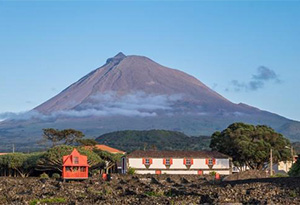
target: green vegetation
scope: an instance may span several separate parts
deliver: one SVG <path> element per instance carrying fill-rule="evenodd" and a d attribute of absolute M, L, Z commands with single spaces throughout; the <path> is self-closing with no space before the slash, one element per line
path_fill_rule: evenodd
<path fill-rule="evenodd" d="M 209 149 L 210 137 L 203 136 L 197 137 L 190 137 L 180 132 L 164 130 L 151 130 L 145 131 L 129 130 L 124 131 L 119 131 L 106 134 L 102 135 L 95 140 L 102 144 L 106 144 L 113 147 L 129 152 L 135 150 L 147 150 L 151 149 L 166 150 L 202 150 Z"/>
<path fill-rule="evenodd" d="M 149 191 L 144 193 L 148 196 L 155 197 L 159 197 L 164 196 L 164 192 L 157 192 L 153 191 Z"/>
<path fill-rule="evenodd" d="M 120 154 L 114 154 L 94 148 L 93 151 L 96 154 L 105 162 L 103 168 L 106 174 L 107 173 L 108 173 L 110 169 L 114 167 L 118 161 L 120 161 L 122 156 L 124 155 Z"/>
<path fill-rule="evenodd" d="M 85 136 L 84 135 L 81 131 L 79 131 L 72 129 L 67 129 L 61 130 L 50 128 L 46 128 L 48 129 L 43 129 L 43 138 L 45 143 L 50 141 L 52 143 L 52 147 L 54 147 L 57 145 L 62 143 L 66 145 L 71 145 L 78 141 Z"/>
<path fill-rule="evenodd" d="M 32 153 L 28 154 L 20 153 L 10 153 L 12 154 L 2 155 L 0 157 L 0 174 L 3 176 L 15 176 L 28 177 L 34 170 L 34 169 L 37 165 L 38 160 L 42 155 L 42 153 Z"/>
<path fill-rule="evenodd" d="M 81 146 L 96 146 L 94 145 L 98 144 L 96 140 L 92 139 L 80 139 L 76 141 L 78 142 L 77 143 Z"/>
<path fill-rule="evenodd" d="M 41 179 L 49 179 L 49 178 L 48 174 L 44 173 L 43 172 L 40 176 Z"/>
<path fill-rule="evenodd" d="M 131 167 L 129 167 L 127 171 L 128 174 L 131 175 L 135 174 L 135 169 Z"/>
<path fill-rule="evenodd" d="M 241 123 L 233 123 L 226 129 L 221 132 L 215 132 L 212 136 L 212 138 L 210 146 L 212 149 L 228 155 L 232 157 L 234 162 L 236 166 L 247 166 L 251 168 L 260 170 L 264 169 L 265 164 L 269 162 L 270 150 L 271 148 L 273 151 L 273 158 L 274 162 L 290 160 L 291 158 L 291 153 L 289 149 L 286 149 L 286 146 L 291 146 L 289 140 L 285 138 L 280 134 L 276 132 L 271 128 L 263 125 L 257 125 L 257 126 Z"/>
<path fill-rule="evenodd" d="M 29 205 L 44 204 L 60 204 L 64 203 L 63 204 L 67 203 L 67 200 L 64 198 L 48 198 L 44 199 L 35 199 L 30 201 L 29 204 Z"/>
<path fill-rule="evenodd" d="M 60 179 L 61 178 L 60 174 L 56 173 L 53 173 L 52 176 L 52 178 L 56 179 Z"/>
<path fill-rule="evenodd" d="M 63 156 L 68 155 L 72 152 L 75 147 L 73 146 L 64 145 L 60 145 L 52 148 L 46 151 L 38 161 L 37 168 L 37 170 L 42 171 L 52 171 L 61 173 L 62 171 L 62 163 L 63 165 L 62 158 Z M 103 166 L 104 162 L 99 156 L 91 150 L 84 149 L 83 147 L 76 147 L 79 153 L 88 157 L 88 162 L 91 167 L 91 169 L 96 168 Z"/>
<path fill-rule="evenodd" d="M 295 162 L 297 163 L 294 163 L 290 170 L 288 174 L 290 175 L 288 176 L 296 177 L 300 177 L 300 161 L 299 159 Z"/>
<path fill-rule="evenodd" d="M 209 171 L 209 175 L 214 177 L 215 175 L 216 177 L 216 172 L 215 171 L 211 171 L 210 173 Z"/>
<path fill-rule="evenodd" d="M 288 174 L 281 173 L 277 173 L 273 175 L 270 177 L 277 178 L 288 177 Z"/>

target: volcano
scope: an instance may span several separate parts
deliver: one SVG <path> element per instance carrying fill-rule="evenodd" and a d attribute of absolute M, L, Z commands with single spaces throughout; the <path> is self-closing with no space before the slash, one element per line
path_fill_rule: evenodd
<path fill-rule="evenodd" d="M 28 144 L 33 144 L 40 139 L 42 128 L 53 127 L 59 129 L 72 128 L 80 130 L 90 137 L 96 137 L 107 132 L 132 129 L 136 130 L 165 129 L 179 131 L 189 135 L 211 135 L 214 131 L 223 129 L 233 122 L 242 122 L 256 124 L 265 124 L 283 133 L 292 140 L 300 139 L 299 123 L 280 116 L 242 103 L 238 104 L 233 103 L 208 87 L 197 79 L 181 71 L 163 66 L 144 56 L 129 55 L 127 56 L 119 52 L 116 56 L 108 59 L 104 65 L 91 72 L 52 98 L 30 111 L 27 117 L 20 119 L 9 119 L 0 123 L 0 132 L 3 142 L 10 143 L 20 140 Z"/>

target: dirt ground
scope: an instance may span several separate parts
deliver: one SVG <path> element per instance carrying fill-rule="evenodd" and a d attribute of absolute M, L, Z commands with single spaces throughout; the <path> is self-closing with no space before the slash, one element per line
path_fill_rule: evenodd
<path fill-rule="evenodd" d="M 0 204 L 103 204 L 203 204 L 218 204 L 222 203 L 253 204 L 300 204 L 300 178 L 276 178 L 254 179 L 222 182 L 198 176 L 170 176 L 164 175 L 156 176 L 146 175 L 148 176 L 113 175 L 111 181 L 103 181 L 99 176 L 82 181 L 76 181 L 62 182 L 61 180 L 49 179 L 44 180 L 37 178 L 14 178 L 0 177 Z"/>

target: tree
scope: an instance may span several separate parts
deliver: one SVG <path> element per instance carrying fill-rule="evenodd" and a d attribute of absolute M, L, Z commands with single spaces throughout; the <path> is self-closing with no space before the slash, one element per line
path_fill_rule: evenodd
<path fill-rule="evenodd" d="M 81 146 L 94 146 L 99 143 L 96 142 L 98 141 L 96 141 L 93 139 L 81 139 L 77 140 L 77 143 Z"/>
<path fill-rule="evenodd" d="M 49 141 L 51 141 L 53 147 L 57 145 L 61 142 L 64 144 L 68 145 L 72 145 L 75 142 L 84 137 L 84 134 L 80 131 L 79 131 L 72 129 L 67 129 L 61 130 L 50 128 L 46 128 L 48 129 L 43 129 L 43 136 L 44 140 Z"/>
<path fill-rule="evenodd" d="M 293 164 L 289 172 L 288 171 L 289 176 L 296 177 L 300 177 L 300 162 L 299 158 L 296 162 L 296 163 Z"/>
<path fill-rule="evenodd" d="M 121 160 L 122 154 L 114 154 L 94 148 L 93 151 L 95 153 L 102 159 L 105 161 L 105 167 L 102 168 L 104 168 L 106 173 L 108 173 L 109 169 L 113 168 L 116 164 L 117 162 Z"/>
<path fill-rule="evenodd" d="M 56 129 L 50 128 L 46 128 L 48 129 L 43 129 L 43 137 L 45 141 L 51 141 L 52 145 L 53 148 L 55 146 L 62 140 L 62 136 L 60 135 L 60 131 Z"/>
<path fill-rule="evenodd" d="M 32 153 L 28 154 L 18 153 L 11 153 L 13 154 L 9 154 L 1 156 L 0 157 L 0 168 L 2 172 L 2 175 L 7 176 L 15 176 L 28 177 L 34 170 L 38 161 L 42 154 L 43 153 Z"/>
<path fill-rule="evenodd" d="M 274 162 L 290 160 L 292 156 L 291 155 L 290 150 L 286 149 L 286 146 L 290 146 L 289 140 L 285 138 L 279 133 L 275 132 L 272 128 L 264 125 L 257 125 L 257 126 L 241 123 L 233 123 L 227 128 L 221 132 L 215 132 L 212 136 L 210 147 L 215 151 L 218 151 L 232 157 L 235 165 L 239 167 L 247 166 L 252 169 L 257 169 L 262 170 L 269 161 L 270 152 L 271 148 L 273 152 L 273 160 Z"/>
<path fill-rule="evenodd" d="M 57 146 L 50 149 L 46 152 L 44 154 L 38 162 L 37 166 L 37 170 L 43 171 L 47 171 L 62 172 L 62 166 L 63 164 L 62 160 L 63 156 L 71 154 L 74 148 L 73 146 L 63 145 L 59 145 L 61 146 Z M 91 168 L 92 169 L 102 167 L 104 166 L 104 161 L 96 154 L 93 151 L 85 149 L 80 147 L 76 147 L 79 153 L 88 157 L 88 162 Z"/>

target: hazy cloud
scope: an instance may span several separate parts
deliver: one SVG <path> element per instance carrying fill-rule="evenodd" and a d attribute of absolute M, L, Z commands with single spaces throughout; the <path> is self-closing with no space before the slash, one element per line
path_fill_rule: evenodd
<path fill-rule="evenodd" d="M 53 112 L 50 114 L 42 114 L 37 111 L 33 111 L 17 113 L 13 113 L 9 112 L 5 113 L 0 113 L 0 119 L 26 120 L 33 119 L 50 120 L 54 120 L 58 118 L 81 117 L 104 116 L 115 116 L 119 115 L 124 116 L 149 117 L 157 116 L 157 112 L 164 110 L 168 111 L 172 110 L 172 106 L 177 100 L 181 99 L 181 95 L 149 95 L 142 92 L 138 92 L 131 94 L 119 96 L 114 92 L 107 92 L 109 93 L 95 95 L 91 97 L 84 102 L 73 110 L 65 110 Z"/>
<path fill-rule="evenodd" d="M 261 66 L 257 68 L 257 73 L 252 75 L 252 77 L 250 81 L 248 82 L 241 82 L 237 80 L 232 80 L 230 83 L 230 87 L 225 89 L 226 91 L 230 91 L 232 90 L 237 92 L 242 91 L 255 91 L 263 88 L 266 82 L 271 81 L 274 83 L 281 83 L 281 81 L 275 71 L 268 68 L 264 66 Z"/>

